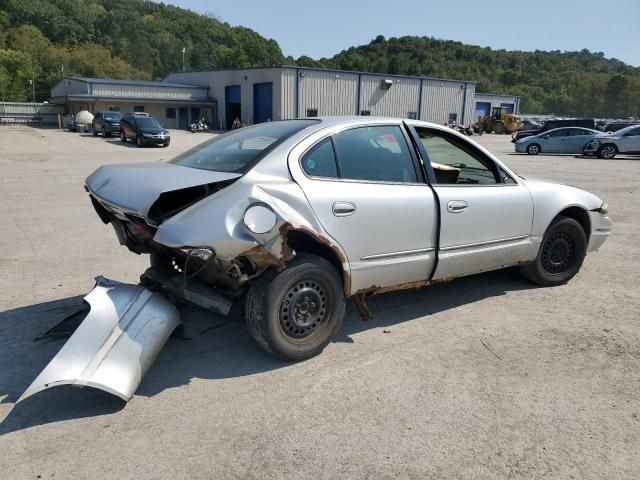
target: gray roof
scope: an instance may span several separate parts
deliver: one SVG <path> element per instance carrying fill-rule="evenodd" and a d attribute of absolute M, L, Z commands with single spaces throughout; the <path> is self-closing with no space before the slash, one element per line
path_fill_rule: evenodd
<path fill-rule="evenodd" d="M 106 79 L 102 78 L 76 77 L 65 77 L 65 78 L 82 81 L 88 83 L 112 84 L 119 85 L 141 86 L 158 87 L 168 87 L 191 88 L 208 88 L 205 86 L 188 85 L 180 83 L 174 83 L 162 81 L 151 81 L 129 80 Z"/>

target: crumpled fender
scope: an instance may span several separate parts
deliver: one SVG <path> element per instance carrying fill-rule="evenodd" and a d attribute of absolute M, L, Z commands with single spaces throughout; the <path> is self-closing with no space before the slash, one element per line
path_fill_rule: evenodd
<path fill-rule="evenodd" d="M 57 354 L 21 396 L 18 402 L 40 391 L 60 385 L 88 386 L 106 391 L 127 401 L 132 397 L 142 379 L 173 331 L 181 323 L 178 311 L 165 297 L 140 286 L 116 282 L 97 276 L 95 287 L 85 298 L 91 309 L 84 320 Z"/>

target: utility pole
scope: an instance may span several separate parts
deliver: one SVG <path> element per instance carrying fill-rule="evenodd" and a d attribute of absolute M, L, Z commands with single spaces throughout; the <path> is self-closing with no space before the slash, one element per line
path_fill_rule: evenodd
<path fill-rule="evenodd" d="M 32 102 L 35 103 L 35 82 L 33 78 L 29 80 L 29 82 L 32 88 Z"/>
<path fill-rule="evenodd" d="M 182 71 L 185 71 L 185 57 L 186 47 L 183 47 L 182 50 Z"/>

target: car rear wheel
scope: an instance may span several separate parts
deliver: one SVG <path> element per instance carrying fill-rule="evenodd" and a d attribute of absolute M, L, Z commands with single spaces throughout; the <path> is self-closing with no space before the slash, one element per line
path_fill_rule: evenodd
<path fill-rule="evenodd" d="M 597 154 L 599 158 L 604 159 L 612 159 L 617 155 L 618 151 L 615 145 L 611 144 L 606 144 L 601 146 L 598 150 Z"/>
<path fill-rule="evenodd" d="M 94 137 L 99 135 L 98 134 L 98 133 L 96 129 L 94 128 L 92 132 Z"/>
<path fill-rule="evenodd" d="M 126 136 L 124 132 L 125 131 L 121 131 L 120 135 L 120 139 L 122 142 L 126 142 L 127 141 Z"/>
<path fill-rule="evenodd" d="M 540 153 L 541 149 L 539 145 L 534 143 L 534 144 L 529 145 L 526 150 L 529 155 L 537 155 Z"/>
<path fill-rule="evenodd" d="M 144 147 L 143 146 L 142 138 L 139 134 L 136 138 L 136 145 L 140 148 Z"/>
<path fill-rule="evenodd" d="M 262 348 L 280 359 L 297 361 L 307 359 L 319 354 L 331 340 L 332 335 L 340 329 L 345 311 L 346 301 L 342 288 L 341 278 L 335 268 L 327 261 L 315 255 L 299 254 L 286 269 L 279 272 L 272 270 L 265 272 L 251 287 L 247 295 L 245 306 L 245 314 L 249 332 Z"/>
<path fill-rule="evenodd" d="M 586 254 L 587 242 L 587 236 L 581 225 L 574 219 L 559 215 L 548 228 L 544 235 L 535 261 L 521 268 L 523 274 L 528 280 L 543 286 L 553 286 L 566 283 L 578 273 Z"/>

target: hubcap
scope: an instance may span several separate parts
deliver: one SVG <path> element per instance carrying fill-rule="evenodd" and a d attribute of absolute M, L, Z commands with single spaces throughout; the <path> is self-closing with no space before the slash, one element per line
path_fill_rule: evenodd
<path fill-rule="evenodd" d="M 556 274 L 561 272 L 566 269 L 573 259 L 575 250 L 573 240 L 569 235 L 564 232 L 557 232 L 550 237 L 543 246 L 542 259 L 543 268 L 548 272 L 552 274 Z"/>
<path fill-rule="evenodd" d="M 538 153 L 538 147 L 536 146 L 531 146 L 530 148 L 530 152 L 534 154 Z"/>
<path fill-rule="evenodd" d="M 293 338 L 303 338 L 309 335 L 326 320 L 327 315 L 326 300 L 326 296 L 324 290 L 320 284 L 311 280 L 304 280 L 291 287 L 286 293 L 280 307 L 280 324 L 285 334 Z"/>

